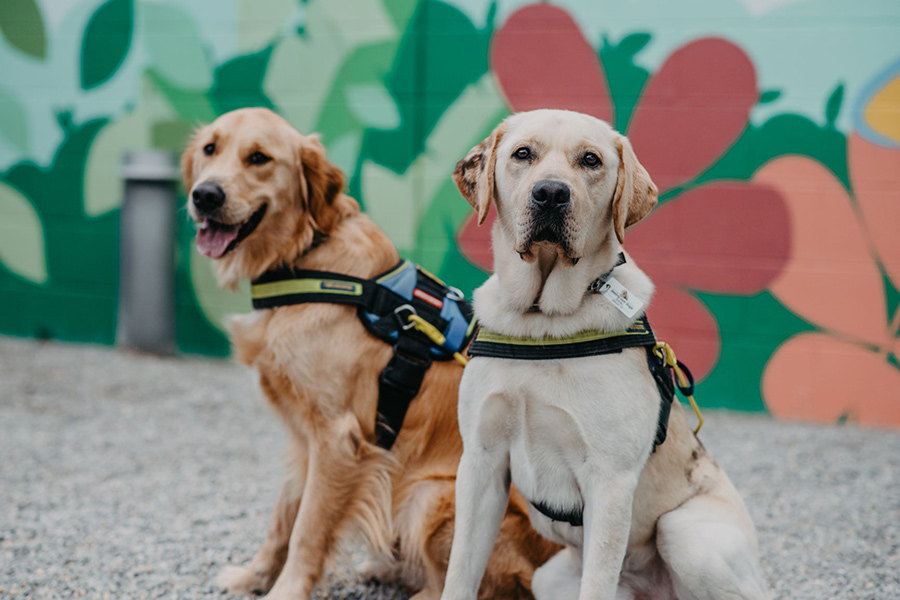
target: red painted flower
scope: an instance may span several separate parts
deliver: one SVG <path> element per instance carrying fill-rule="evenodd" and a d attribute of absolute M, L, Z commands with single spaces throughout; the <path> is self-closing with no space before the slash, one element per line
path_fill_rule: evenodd
<path fill-rule="evenodd" d="M 753 182 L 721 181 L 695 187 L 665 202 L 626 235 L 626 248 L 658 286 L 649 315 L 661 338 L 671 342 L 699 378 L 708 374 L 718 358 L 720 342 L 717 320 L 690 291 L 749 295 L 762 291 L 782 269 L 789 252 L 790 229 L 787 208 L 777 190 Z M 662 192 L 692 181 L 725 153 L 747 126 L 749 113 L 758 96 L 753 64 L 739 48 L 723 39 L 707 38 L 689 43 L 674 52 L 647 82 L 626 130 L 638 157 Z M 517 112 L 548 107 L 580 111 L 611 122 L 613 113 L 603 66 L 571 16 L 560 8 L 544 4 L 528 6 L 514 13 L 495 35 L 491 50 L 491 68 L 510 106 Z M 457 238 L 464 256 L 486 270 L 491 270 L 489 222 L 479 229 L 474 218 L 466 221 Z"/>

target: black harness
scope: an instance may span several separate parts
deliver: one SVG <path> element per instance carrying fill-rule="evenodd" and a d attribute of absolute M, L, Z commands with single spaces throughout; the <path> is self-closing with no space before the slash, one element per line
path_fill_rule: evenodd
<path fill-rule="evenodd" d="M 518 338 L 505 336 L 480 327 L 469 349 L 469 355 L 518 360 L 553 360 L 595 356 L 618 353 L 627 348 L 645 348 L 648 367 L 658 389 L 661 399 L 653 453 L 667 438 L 667 427 L 676 388 L 687 397 L 692 397 L 694 388 L 693 377 L 685 365 L 679 361 L 672 363 L 667 360 L 667 346 L 659 343 L 645 314 L 624 331 L 609 333 L 597 331 L 584 331 L 566 338 Z M 566 522 L 574 526 L 583 526 L 583 507 L 562 510 L 540 502 L 531 502 L 535 509 L 554 521 Z M 591 283 L 588 292 L 597 292 L 613 270 Z M 676 365 L 685 378 L 686 384 L 682 385 L 675 376 Z M 624 255 L 620 255 L 617 266 L 625 262 Z"/>
<path fill-rule="evenodd" d="M 280 269 L 267 272 L 252 282 L 253 308 L 260 309 L 307 303 L 333 303 L 357 306 L 359 319 L 370 333 L 393 347 L 393 356 L 379 376 L 379 394 L 375 428 L 376 442 L 381 448 L 390 449 L 396 440 L 410 404 L 419 391 L 426 373 L 434 360 L 450 360 L 470 342 L 475 328 L 474 310 L 458 291 L 409 261 L 402 261 L 392 269 L 372 279 L 365 279 L 324 271 Z M 413 317 L 433 327 L 441 335 L 430 337 L 414 326 Z"/>
<path fill-rule="evenodd" d="M 648 367 L 660 393 L 661 399 L 656 437 L 654 441 L 654 450 L 665 441 L 667 434 L 667 425 L 676 387 L 686 396 L 693 395 L 693 379 L 688 368 L 679 362 L 680 366 L 690 379 L 690 385 L 682 387 L 675 379 L 672 368 L 656 350 L 657 340 L 646 316 L 642 316 L 624 331 L 609 333 L 594 331 L 585 331 L 567 338 L 516 338 L 504 336 L 480 327 L 467 353 L 473 357 L 482 356 L 496 358 L 523 360 L 550 360 L 576 358 L 618 353 L 627 348 L 644 348 L 647 356 Z"/>

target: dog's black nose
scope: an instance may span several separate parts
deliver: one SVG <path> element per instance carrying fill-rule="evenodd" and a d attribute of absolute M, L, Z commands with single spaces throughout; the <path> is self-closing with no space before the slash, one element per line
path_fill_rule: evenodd
<path fill-rule="evenodd" d="M 551 210 L 563 208 L 570 203 L 570 189 L 565 183 L 553 180 L 539 180 L 532 189 L 531 198 L 531 202 L 536 206 L 542 209 Z"/>
<path fill-rule="evenodd" d="M 191 195 L 194 204 L 198 211 L 202 213 L 209 213 L 221 207 L 225 202 L 225 194 L 221 187 L 217 184 L 209 182 L 202 182 L 195 187 Z"/>

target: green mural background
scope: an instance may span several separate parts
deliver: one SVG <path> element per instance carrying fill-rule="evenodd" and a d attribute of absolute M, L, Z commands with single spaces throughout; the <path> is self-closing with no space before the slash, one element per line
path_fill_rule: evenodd
<path fill-rule="evenodd" d="M 727 248 L 712 244 L 683 257 L 680 276 L 651 273 L 687 317 L 660 312 L 663 330 L 701 364 L 698 395 L 704 405 L 768 411 L 783 417 L 900 426 L 900 291 L 900 247 L 878 228 L 900 230 L 900 46 L 900 4 L 879 0 L 851 6 L 837 0 L 569 1 L 547 5 L 479 0 L 193 0 L 3 0 L 0 13 L 0 334 L 111 344 L 115 340 L 119 208 L 124 188 L 118 173 L 124 151 L 155 147 L 178 153 L 194 127 L 238 106 L 266 106 L 279 112 L 304 133 L 320 132 L 332 160 L 348 173 L 349 191 L 390 235 L 402 253 L 470 294 L 489 270 L 485 234 L 472 227 L 470 211 L 448 177 L 456 161 L 513 110 L 524 108 L 508 81 L 530 65 L 515 62 L 519 48 L 500 41 L 553 19 L 592 68 L 569 75 L 605 89 L 597 111 L 637 141 L 657 106 L 689 135 L 662 134 L 657 143 L 691 154 L 689 105 L 717 95 L 714 56 L 724 49 L 735 57 L 723 72 L 746 67 L 750 98 L 733 134 L 697 161 L 697 169 L 665 184 L 659 215 L 636 229 L 648 240 L 633 242 L 652 257 L 655 244 L 763 211 L 784 244 L 756 285 L 718 284 L 711 266 Z M 218 289 L 208 264 L 193 248 L 193 229 L 179 210 L 176 257 L 176 333 L 180 351 L 220 355 L 229 353 L 221 323 L 227 314 L 250 310 L 246 289 L 235 295 Z M 859 223 L 859 234 L 846 242 L 878 280 L 866 279 L 862 302 L 810 298 L 803 277 L 838 278 L 849 268 L 808 237 L 811 228 L 826 236 L 849 219 Z M 833 204 L 809 212 L 811 190 L 835 189 Z M 737 224 L 731 246 L 753 245 L 754 229 Z M 855 367 L 846 384 L 829 380 L 840 360 Z M 734 263 L 748 271 L 758 256 L 749 251 Z M 853 319 L 860 309 L 875 314 L 873 324 Z M 535 69 L 536 89 L 555 75 Z M 886 167 L 878 176 L 864 170 L 873 161 Z M 662 175 L 675 158 L 661 157 Z"/>

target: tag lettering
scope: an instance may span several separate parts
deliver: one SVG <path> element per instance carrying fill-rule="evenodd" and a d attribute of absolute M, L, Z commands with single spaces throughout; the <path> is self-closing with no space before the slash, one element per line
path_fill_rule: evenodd
<path fill-rule="evenodd" d="M 626 316 L 630 318 L 634 317 L 640 311 L 644 304 L 636 295 L 630 292 L 619 282 L 611 276 L 600 288 L 600 293 L 616 307 L 621 312 Z"/>

